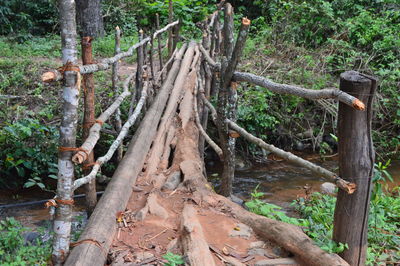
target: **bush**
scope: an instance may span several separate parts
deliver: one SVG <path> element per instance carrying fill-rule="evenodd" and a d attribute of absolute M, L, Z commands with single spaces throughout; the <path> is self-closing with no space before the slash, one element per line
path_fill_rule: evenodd
<path fill-rule="evenodd" d="M 375 166 L 375 172 L 373 180 L 374 188 L 372 193 L 368 225 L 368 238 L 367 261 L 368 265 L 394 264 L 400 260 L 400 237 L 398 233 L 400 229 L 400 187 L 394 188 L 390 191 L 384 186 L 385 182 L 392 179 L 386 170 L 390 162 L 385 164 L 379 163 Z M 279 206 L 265 202 L 260 199 L 264 194 L 257 191 L 257 186 L 255 190 L 251 195 L 252 197 L 250 201 L 245 203 L 249 210 L 255 213 L 277 220 L 296 225 L 302 227 L 305 233 L 319 246 L 325 251 L 338 253 L 344 250 L 348 246 L 344 243 L 336 243 L 332 240 L 334 210 L 336 203 L 336 197 L 325 195 L 318 193 L 313 193 L 309 199 L 300 198 L 292 203 L 300 214 L 301 219 L 289 217 L 281 211 Z"/>
<path fill-rule="evenodd" d="M 3 27 L 0 27 L 0 35 L 7 35 L 12 34 L 16 36 L 18 40 L 23 41 L 31 35 L 42 35 L 46 33 L 53 32 L 58 20 L 58 12 L 56 4 L 56 1 L 52 0 L 21 1 L 16 0 L 0 0 L 0 23 Z"/>
<path fill-rule="evenodd" d="M 51 247 L 49 242 L 43 243 L 40 237 L 34 240 L 34 243 L 30 243 L 24 239 L 23 235 L 28 229 L 23 228 L 21 224 L 13 218 L 7 218 L 0 221 L 0 264 L 6 266 L 35 265 L 47 265 L 48 260 L 50 259 L 51 251 Z"/>
<path fill-rule="evenodd" d="M 0 178 L 0 186 L 8 188 L 19 186 L 25 183 L 25 187 L 30 187 L 34 185 L 38 185 L 43 189 L 45 188 L 44 181 L 46 177 L 56 178 L 57 168 L 56 159 L 57 161 L 57 149 L 58 131 L 55 126 L 47 126 L 43 125 L 36 119 L 27 118 L 18 121 L 13 124 L 9 124 L 0 130 L 0 174 L 8 179 Z M 11 179 L 12 175 L 15 178 Z"/>

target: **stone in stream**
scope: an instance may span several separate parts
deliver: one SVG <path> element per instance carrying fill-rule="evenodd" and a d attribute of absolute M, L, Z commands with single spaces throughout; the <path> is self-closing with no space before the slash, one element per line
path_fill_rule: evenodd
<path fill-rule="evenodd" d="M 324 182 L 326 183 L 321 184 L 320 189 L 321 189 L 321 193 L 324 194 L 333 195 L 335 194 L 336 186 L 335 184 L 328 182 Z"/>

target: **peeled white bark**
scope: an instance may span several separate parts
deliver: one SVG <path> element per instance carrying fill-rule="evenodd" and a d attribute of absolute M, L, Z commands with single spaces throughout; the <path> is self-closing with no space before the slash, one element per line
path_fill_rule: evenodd
<path fill-rule="evenodd" d="M 132 56 L 135 50 L 139 47 L 144 45 L 151 40 L 150 36 L 146 38 L 130 47 L 127 51 L 118 54 L 113 57 L 104 59 L 100 63 L 78 66 L 81 74 L 86 74 L 93 73 L 99 71 L 108 69 L 116 62 L 117 62 L 123 58 L 127 57 Z M 46 82 L 50 82 L 57 81 L 61 80 L 63 76 L 58 70 L 52 70 L 47 72 L 42 75 L 42 81 Z M 179 20 L 174 22 L 167 25 L 163 28 L 157 31 L 153 34 L 153 38 L 156 38 L 160 34 L 166 31 L 170 28 L 178 24 Z"/>
<path fill-rule="evenodd" d="M 57 199 L 62 201 L 60 201 L 57 208 L 54 223 L 54 234 L 52 260 L 55 265 L 61 265 L 64 261 L 69 252 L 72 212 L 72 205 L 61 203 L 73 202 L 73 193 L 72 184 L 74 177 L 74 165 L 71 160 L 72 152 L 65 149 L 60 149 L 58 156 L 58 168 Z M 60 139 L 59 143 L 60 147 L 70 148 L 74 148 L 76 143 L 76 130 L 78 119 L 78 114 L 77 110 L 79 101 L 79 90 L 78 86 L 80 75 L 73 71 L 67 71 L 64 73 L 63 104 L 63 108 L 60 129 Z M 76 31 L 75 10 L 75 0 L 59 0 L 60 20 L 62 47 L 62 61 L 64 65 L 71 61 L 72 65 L 77 63 Z"/>
<path fill-rule="evenodd" d="M 78 179 L 74 182 L 73 186 L 73 190 L 74 190 L 83 185 L 88 183 L 95 178 L 102 165 L 110 160 L 115 152 L 121 144 L 123 140 L 127 135 L 130 127 L 134 124 L 142 109 L 147 97 L 148 82 L 146 82 L 142 89 L 141 97 L 133 113 L 128 120 L 123 126 L 118 136 L 114 141 L 105 155 L 97 159 L 95 164 L 92 169 L 89 175 Z M 130 76 L 133 77 L 134 73 Z"/>
<path fill-rule="evenodd" d="M 119 107 L 125 98 L 129 96 L 131 93 L 129 90 L 129 83 L 135 74 L 133 72 L 125 81 L 123 87 L 123 92 L 116 99 L 97 119 L 98 122 L 93 125 L 90 129 L 88 138 L 85 141 L 81 146 L 79 151 L 72 157 L 72 162 L 79 164 L 83 163 L 87 158 L 90 153 L 94 148 L 96 144 L 100 137 L 100 131 L 104 122 L 107 121 L 114 112 L 119 109 Z"/>

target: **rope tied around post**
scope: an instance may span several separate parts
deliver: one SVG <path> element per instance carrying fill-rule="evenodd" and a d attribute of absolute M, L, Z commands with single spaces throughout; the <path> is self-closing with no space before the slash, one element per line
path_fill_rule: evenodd
<path fill-rule="evenodd" d="M 81 240 L 78 240 L 80 241 L 70 243 L 70 247 L 72 248 L 84 243 L 89 244 L 95 245 L 96 246 L 100 248 L 105 255 L 107 255 L 107 253 L 104 248 L 99 241 L 98 241 L 94 239 L 85 239 Z"/>
<path fill-rule="evenodd" d="M 85 170 L 87 170 L 96 165 L 100 165 L 97 161 L 96 162 L 85 164 L 82 165 L 82 169 Z"/>
<path fill-rule="evenodd" d="M 59 152 L 66 152 L 70 151 L 75 152 L 81 151 L 85 153 L 88 156 L 90 152 L 87 150 L 81 147 L 63 147 L 61 146 L 58 148 Z"/>

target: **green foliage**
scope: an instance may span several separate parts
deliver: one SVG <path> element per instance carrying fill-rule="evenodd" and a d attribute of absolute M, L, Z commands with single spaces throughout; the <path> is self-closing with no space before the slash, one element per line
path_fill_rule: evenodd
<path fill-rule="evenodd" d="M 183 258 L 180 255 L 169 252 L 162 256 L 162 257 L 168 261 L 168 262 L 163 265 L 167 266 L 173 266 L 180 265 L 184 264 Z"/>
<path fill-rule="evenodd" d="M 391 192 L 382 190 L 382 184 L 385 184 L 386 180 L 392 180 L 386 169 L 390 162 L 384 164 L 378 163 L 375 168 L 375 172 L 373 180 L 374 188 L 372 193 L 369 217 L 367 265 L 375 265 L 383 263 L 390 264 L 400 260 L 400 238 L 397 233 L 400 229 L 400 188 L 394 188 Z M 303 218 L 310 222 L 310 227 L 305 232 L 319 244 L 323 242 L 325 238 L 330 239 L 332 234 L 333 226 L 333 215 L 336 202 L 336 198 L 328 195 L 323 195 L 319 193 L 315 193 L 307 200 L 301 198 L 294 203 Z"/>
<path fill-rule="evenodd" d="M 110 15 L 106 17 L 106 25 L 108 22 L 110 28 L 119 25 L 123 31 L 131 35 L 137 35 L 137 26 L 145 30 L 154 29 L 156 22 L 156 14 L 158 13 L 160 17 L 160 26 L 166 25 L 168 22 L 168 0 L 147 1 L 143 0 L 107 0 L 104 4 L 106 12 Z M 174 0 L 173 5 L 174 19 L 179 19 L 182 23 L 182 33 L 189 32 L 191 34 L 196 33 L 200 33 L 196 26 L 196 22 L 202 21 L 205 17 L 207 15 L 214 11 L 214 7 L 206 4 L 208 2 L 198 0 L 194 1 L 184 0 Z"/>
<path fill-rule="evenodd" d="M 381 163 L 375 164 L 375 172 L 373 180 L 374 189 L 372 193 L 368 226 L 369 226 L 368 237 L 367 264 L 370 265 L 392 264 L 400 260 L 400 238 L 397 232 L 400 230 L 400 187 L 393 188 L 391 191 L 385 185 L 386 180 L 392 181 L 391 176 L 386 170 L 390 163 L 389 160 L 386 164 Z M 251 195 L 251 200 L 245 203 L 249 210 L 272 219 L 289 223 L 302 227 L 305 233 L 314 240 L 317 245 L 327 252 L 339 253 L 348 247 L 347 244 L 341 243 L 338 244 L 331 240 L 333 228 L 333 216 L 336 203 L 336 198 L 332 196 L 318 193 L 313 193 L 309 199 L 300 198 L 293 203 L 300 215 L 302 219 L 289 217 L 281 211 L 279 206 L 267 203 L 261 200 L 263 193 L 257 191 L 258 185 Z"/>
<path fill-rule="evenodd" d="M 27 118 L 18 121 L 12 124 L 9 124 L 0 130 L 0 172 L 2 176 L 16 176 L 12 179 L 0 179 L 0 185 L 3 187 L 14 187 L 19 185 L 25 183 L 25 187 L 29 187 L 37 185 L 43 189 L 45 188 L 44 181 L 45 177 L 56 178 L 57 168 L 56 160 L 57 156 L 57 148 L 58 130 L 53 126 L 47 126 L 43 125 L 36 119 Z"/>
<path fill-rule="evenodd" d="M 306 219 L 302 219 L 290 217 L 280 210 L 283 208 L 273 204 L 264 202 L 260 199 L 263 195 L 263 193 L 257 191 L 258 185 L 251 195 L 252 197 L 250 201 L 245 203 L 246 207 L 248 207 L 251 212 L 268 217 L 269 218 L 288 223 L 302 227 L 305 233 L 314 240 L 319 247 L 324 250 L 331 253 L 341 253 L 347 246 L 341 243 L 337 244 L 331 238 L 332 223 L 328 225 L 329 209 L 326 211 L 322 208 L 330 206 L 323 206 L 311 212 L 313 216 L 309 215 Z M 334 208 L 334 204 L 330 207 Z M 302 199 L 304 203 L 304 199 Z"/>
<path fill-rule="evenodd" d="M 36 239 L 36 242 L 32 244 L 24 240 L 23 235 L 26 230 L 20 223 L 13 218 L 7 218 L 0 221 L 0 264 L 5 266 L 34 265 L 47 265 L 47 261 L 49 260 L 51 253 L 51 247 L 49 242 L 43 243 L 40 239 Z"/>
<path fill-rule="evenodd" d="M 0 27 L 0 35 L 4 35 L 13 34 L 18 42 L 22 42 L 24 41 L 33 35 L 42 35 L 53 31 L 58 19 L 56 1 L 52 0 L 21 1 L 15 0 L 0 0 L 0 23 L 3 27 Z"/>
<path fill-rule="evenodd" d="M 246 88 L 240 90 L 239 92 L 241 96 L 238 100 L 239 102 L 238 113 L 239 123 L 246 125 L 246 129 L 250 132 L 262 138 L 267 138 L 267 131 L 273 129 L 275 125 L 279 123 L 278 119 L 269 112 L 268 112 L 271 108 L 275 94 L 266 89 L 258 86 L 254 87 Z"/>

